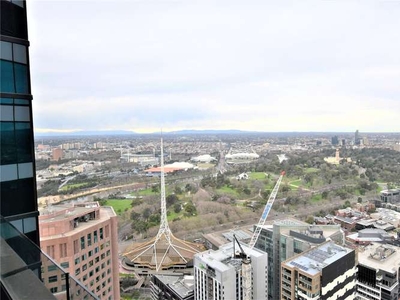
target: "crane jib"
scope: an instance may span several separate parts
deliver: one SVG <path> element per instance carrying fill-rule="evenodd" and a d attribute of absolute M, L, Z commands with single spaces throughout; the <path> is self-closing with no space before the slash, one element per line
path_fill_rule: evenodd
<path fill-rule="evenodd" d="M 263 212 L 262 217 L 263 219 L 266 218 L 271 207 L 271 204 L 269 204 L 265 207 L 264 214 Z"/>

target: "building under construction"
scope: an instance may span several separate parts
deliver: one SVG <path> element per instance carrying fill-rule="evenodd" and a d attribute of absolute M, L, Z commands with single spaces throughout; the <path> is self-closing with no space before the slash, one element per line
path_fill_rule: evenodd
<path fill-rule="evenodd" d="M 268 262 L 268 254 L 257 249 L 248 246 L 244 244 L 240 245 L 237 241 L 220 246 L 219 250 L 210 250 L 195 255 L 194 263 L 195 289 L 194 293 L 195 299 L 201 300 L 212 299 L 218 300 L 233 299 L 245 300 L 250 299 L 264 300 L 268 299 L 268 284 L 266 280 L 268 270 L 267 266 Z M 251 278 L 251 281 L 247 280 Z"/>
<path fill-rule="evenodd" d="M 163 151 L 163 143 L 161 139 L 161 216 L 160 227 L 157 235 L 147 242 L 135 244 L 124 254 L 124 264 L 129 267 L 148 269 L 156 271 L 171 269 L 182 269 L 193 266 L 193 256 L 204 249 L 201 244 L 192 243 L 176 238 L 172 233 L 168 225 L 166 203 L 164 170 Z"/>

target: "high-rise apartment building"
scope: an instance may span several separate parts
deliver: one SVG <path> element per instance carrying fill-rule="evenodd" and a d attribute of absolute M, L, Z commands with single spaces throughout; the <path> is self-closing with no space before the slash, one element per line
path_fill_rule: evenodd
<path fill-rule="evenodd" d="M 264 225 L 260 233 L 260 235 L 254 247 L 268 253 L 268 300 L 280 299 L 280 266 L 281 262 L 327 241 L 329 239 L 335 241 L 340 244 L 344 244 L 344 234 L 340 228 L 340 225 L 320 225 L 316 226 L 297 220 L 289 219 L 275 221 L 273 225 Z"/>
<path fill-rule="evenodd" d="M 239 300 L 246 299 L 245 295 L 248 295 L 247 299 L 256 299 L 260 300 L 267 299 L 268 295 L 267 286 L 267 254 L 255 249 L 251 249 L 245 245 L 241 245 L 246 258 L 241 257 L 238 244 L 229 243 L 225 245 L 221 246 L 219 250 L 209 250 L 205 252 L 199 253 L 194 256 L 194 267 L 195 285 L 194 298 L 198 300 L 214 299 L 217 300 L 228 300 L 235 299 Z"/>
<path fill-rule="evenodd" d="M 30 79 L 28 30 L 27 23 L 26 2 L 22 0 L 1 0 L 0 5 L 0 81 L 0 216 L 0 245 L 1 299 L 57 299 L 57 297 L 64 299 L 71 299 L 79 294 L 82 299 L 97 299 L 88 290 L 70 276 L 45 254 L 39 249 L 38 211 L 35 176 L 34 145 L 32 114 L 32 99 Z M 64 292 L 57 294 L 48 285 L 52 283 L 42 279 L 42 273 L 45 265 L 56 272 L 61 279 L 65 288 Z"/>
<path fill-rule="evenodd" d="M 0 56 L 1 80 L 0 91 L 1 95 L 0 106 L 0 137 L 1 141 L 0 178 L 1 208 L 1 215 L 8 221 L 15 226 L 35 243 L 39 245 L 37 200 L 35 174 L 34 147 L 32 115 L 32 98 L 30 80 L 29 55 L 29 46 L 27 24 L 26 1 L 1 1 L 1 47 Z"/>
<path fill-rule="evenodd" d="M 12 257 L 16 257 L 14 262 L 19 259 L 31 273 L 24 273 L 25 278 L 32 278 L 32 283 L 40 277 L 40 254 L 33 252 L 27 253 L 27 247 L 22 244 L 18 235 L 8 223 L 12 224 L 35 244 L 39 245 L 37 202 L 34 166 L 34 151 L 32 117 L 32 98 L 30 82 L 29 51 L 26 5 L 25 1 L 0 1 L 0 18 L 1 22 L 0 47 L 0 179 L 0 213 L 2 217 L 1 228 L 2 232 L 1 243 L 1 299 L 7 299 L 17 295 L 13 280 L 23 274 L 16 272 L 17 264 L 12 264 Z M 7 227 L 14 235 L 4 234 Z M 9 274 L 4 274 L 3 270 L 8 270 Z"/>
<path fill-rule="evenodd" d="M 40 236 L 42 249 L 71 274 L 101 299 L 119 299 L 119 275 L 117 221 L 117 217 L 112 207 L 100 207 L 98 202 L 87 202 L 82 204 L 68 205 L 54 205 L 42 211 L 39 220 Z M 51 288 L 55 292 L 64 290 L 61 279 L 57 277 L 57 273 L 45 268 L 46 272 L 43 273 L 43 279 L 52 283 Z"/>
<path fill-rule="evenodd" d="M 348 300 L 355 299 L 356 273 L 356 254 L 354 249 L 350 249 L 336 245 L 333 241 L 329 241 L 302 253 L 281 263 L 281 297 L 278 299 L 289 300 L 314 300 L 325 299 Z"/>
<path fill-rule="evenodd" d="M 358 254 L 358 265 L 356 295 L 356 299 L 384 300 L 397 300 L 400 296 L 399 292 L 400 254 L 400 249 L 399 247 L 375 243 L 364 247 L 360 247 Z"/>

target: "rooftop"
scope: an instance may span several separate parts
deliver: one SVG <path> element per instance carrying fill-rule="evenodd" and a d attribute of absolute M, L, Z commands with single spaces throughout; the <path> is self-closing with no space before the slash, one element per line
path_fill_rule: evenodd
<path fill-rule="evenodd" d="M 359 247 L 358 258 L 359 264 L 364 265 L 377 270 L 383 270 L 390 273 L 393 273 L 400 268 L 400 248 L 385 244 L 385 245 L 374 243 L 365 247 Z"/>
<path fill-rule="evenodd" d="M 221 246 L 219 250 L 208 250 L 204 252 L 197 254 L 196 257 L 199 257 L 202 261 L 208 265 L 212 266 L 212 268 L 219 271 L 219 272 L 223 272 L 233 268 L 237 268 L 239 263 L 239 259 L 233 258 L 234 249 L 233 248 L 233 243 L 228 243 L 228 244 Z M 246 245 L 241 243 L 243 250 L 248 256 L 253 257 L 259 257 L 265 254 L 260 251 L 256 249 L 251 249 Z M 239 252 L 239 247 L 236 243 L 235 250 Z"/>
<path fill-rule="evenodd" d="M 299 255 L 284 262 L 283 263 L 284 266 L 292 268 L 296 267 L 300 270 L 312 276 L 317 274 L 325 267 L 333 263 L 344 256 L 352 250 L 336 245 L 333 241 L 328 241 Z"/>
<path fill-rule="evenodd" d="M 46 240 L 61 237 L 70 236 L 91 227 L 95 224 L 102 222 L 116 216 L 116 215 L 112 207 L 106 206 L 101 206 L 96 202 L 88 202 L 88 203 L 69 205 L 54 205 L 49 208 L 44 209 L 40 211 L 39 222 L 39 227 L 41 227 L 41 240 L 45 241 Z M 67 226 L 57 226 L 56 223 L 64 223 L 69 222 L 71 223 Z M 53 228 L 53 230 L 49 229 Z"/>
<path fill-rule="evenodd" d="M 181 277 L 183 276 L 164 275 L 156 274 L 157 279 L 159 280 L 167 286 L 171 288 L 174 292 L 183 298 L 184 297 L 194 292 L 194 277 L 192 276 L 187 276 Z"/>

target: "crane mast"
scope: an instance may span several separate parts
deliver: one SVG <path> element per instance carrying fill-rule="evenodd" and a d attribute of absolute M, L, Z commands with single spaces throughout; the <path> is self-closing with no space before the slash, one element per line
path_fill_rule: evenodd
<path fill-rule="evenodd" d="M 257 240 L 261 231 L 261 226 L 264 225 L 270 211 L 277 195 L 282 179 L 286 172 L 282 171 L 280 177 L 279 177 L 277 182 L 273 189 L 272 193 L 270 195 L 263 212 L 261 217 L 257 225 L 249 243 L 250 250 L 254 247 Z"/>
<path fill-rule="evenodd" d="M 234 245 L 235 243 L 235 239 L 238 244 L 240 248 L 241 252 L 240 256 L 242 257 L 242 270 L 243 285 L 242 283 L 243 291 L 243 300 L 252 300 L 252 282 L 251 265 L 251 261 L 244 252 L 239 242 L 234 234 Z M 264 225 L 270 211 L 277 195 L 282 179 L 286 172 L 282 171 L 280 176 L 267 202 L 261 217 L 257 225 L 248 246 L 251 250 L 253 248 L 258 238 L 261 231 L 261 226 Z"/>

